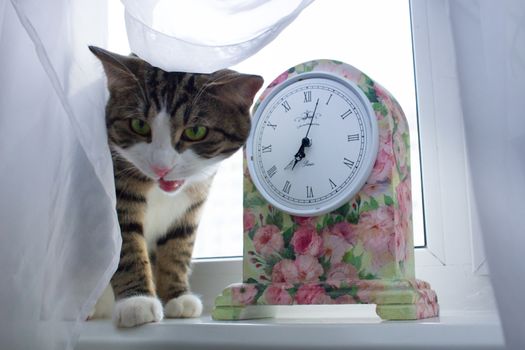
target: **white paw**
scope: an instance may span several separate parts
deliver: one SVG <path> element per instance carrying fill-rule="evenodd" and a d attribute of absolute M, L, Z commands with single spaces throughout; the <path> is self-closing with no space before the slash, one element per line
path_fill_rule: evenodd
<path fill-rule="evenodd" d="M 196 296 L 192 294 L 185 294 L 175 298 L 171 299 L 165 306 L 165 313 L 166 317 L 171 318 L 183 318 L 198 317 L 201 315 L 203 307 L 200 299 Z"/>
<path fill-rule="evenodd" d="M 134 296 L 136 297 L 131 297 L 120 300 L 116 303 L 114 311 L 113 320 L 117 327 L 132 327 L 151 322 L 160 322 L 163 318 L 163 311 L 161 302 L 156 297 L 142 296 Z"/>

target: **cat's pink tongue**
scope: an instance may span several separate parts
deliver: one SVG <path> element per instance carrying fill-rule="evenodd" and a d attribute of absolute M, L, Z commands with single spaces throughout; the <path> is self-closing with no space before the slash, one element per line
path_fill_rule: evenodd
<path fill-rule="evenodd" d="M 159 187 L 166 192 L 173 192 L 175 191 L 183 185 L 184 181 L 185 180 L 182 180 L 168 181 L 161 178 L 161 179 L 158 180 L 159 184 Z"/>

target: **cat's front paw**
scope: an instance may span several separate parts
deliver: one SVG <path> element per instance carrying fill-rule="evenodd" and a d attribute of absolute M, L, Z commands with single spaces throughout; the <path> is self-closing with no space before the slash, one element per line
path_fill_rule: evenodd
<path fill-rule="evenodd" d="M 200 299 L 196 296 L 192 294 L 185 294 L 175 298 L 171 299 L 165 306 L 165 313 L 166 317 L 171 318 L 185 318 L 198 317 L 201 315 L 203 307 Z"/>
<path fill-rule="evenodd" d="M 120 300 L 116 303 L 114 311 L 113 320 L 117 327 L 132 327 L 151 322 L 160 322 L 163 318 L 163 310 L 161 302 L 157 298 L 148 296 L 135 296 Z"/>

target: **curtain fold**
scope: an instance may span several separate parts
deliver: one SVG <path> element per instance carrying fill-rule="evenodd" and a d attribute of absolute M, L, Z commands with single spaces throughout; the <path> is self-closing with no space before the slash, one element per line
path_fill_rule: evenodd
<path fill-rule="evenodd" d="M 1 1 L 0 9 L 0 172 L 1 176 L 0 193 L 0 272 L 2 276 L 0 288 L 0 336 L 2 349 L 51 349 L 72 348 L 80 323 L 87 315 L 117 266 L 120 238 L 114 206 L 115 198 L 112 177 L 111 159 L 106 144 L 104 113 L 105 84 L 101 69 L 87 48 L 88 43 L 103 46 L 106 38 L 105 23 L 106 2 L 102 0 L 87 0 L 71 2 L 66 0 L 38 1 Z"/>
<path fill-rule="evenodd" d="M 190 2 L 182 0 L 122 0 L 126 8 L 126 25 L 130 47 L 133 52 L 153 65 L 169 71 L 182 71 L 208 73 L 237 64 L 257 52 L 269 43 L 314 0 L 289 0 L 285 1 L 265 0 L 203 0 Z"/>
<path fill-rule="evenodd" d="M 497 303 L 508 349 L 525 349 L 525 300 L 522 295 L 525 288 L 525 267 L 523 260 L 525 241 L 525 228 L 523 217 L 525 213 L 525 85 L 525 2 L 518 0 L 493 1 L 489 0 L 453 1 L 448 2 L 456 53 L 469 162 L 477 212 Z"/>

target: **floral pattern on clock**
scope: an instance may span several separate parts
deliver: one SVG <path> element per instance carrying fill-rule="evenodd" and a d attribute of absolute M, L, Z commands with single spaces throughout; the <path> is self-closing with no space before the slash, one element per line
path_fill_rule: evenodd
<path fill-rule="evenodd" d="M 378 315 L 386 319 L 417 319 L 437 316 L 439 311 L 436 294 L 426 282 L 415 279 L 413 239 L 408 125 L 401 108 L 395 99 L 382 87 L 356 68 L 341 62 L 328 60 L 318 60 L 298 65 L 283 73 L 269 85 L 259 100 L 263 99 L 277 86 L 292 76 L 316 70 L 331 72 L 355 82 L 371 102 L 377 120 L 379 133 L 379 148 L 373 169 L 365 185 L 349 202 L 327 214 L 311 217 L 292 216 L 274 208 L 266 202 L 254 186 L 244 162 L 244 250 L 243 283 L 230 286 L 217 298 L 214 318 L 238 319 L 244 317 L 242 307 L 247 305 L 336 304 L 376 303 Z"/>

